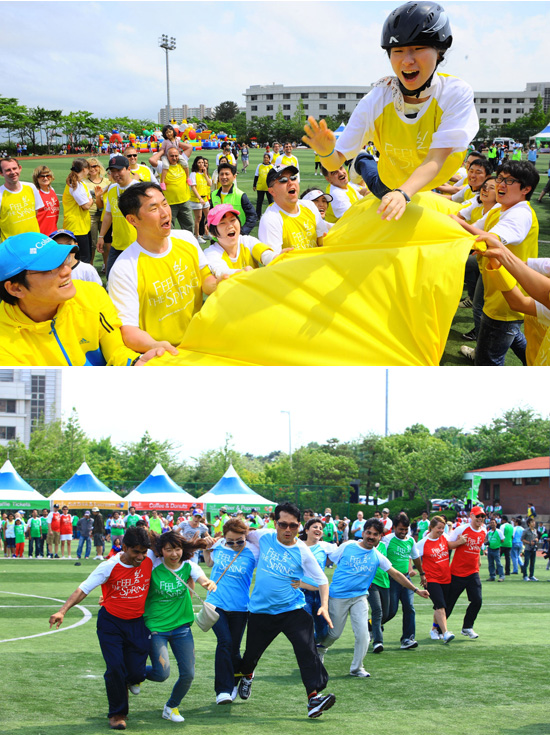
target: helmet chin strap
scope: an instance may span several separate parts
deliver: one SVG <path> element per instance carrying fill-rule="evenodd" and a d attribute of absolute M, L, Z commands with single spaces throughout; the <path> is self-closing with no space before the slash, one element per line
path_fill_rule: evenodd
<path fill-rule="evenodd" d="M 409 90 L 404 86 L 398 77 L 398 82 L 400 90 L 404 96 L 408 96 L 415 97 L 419 98 L 421 93 L 426 89 L 430 87 L 432 82 L 433 77 L 435 73 L 435 69 L 432 74 L 428 79 L 422 86 L 415 90 Z"/>

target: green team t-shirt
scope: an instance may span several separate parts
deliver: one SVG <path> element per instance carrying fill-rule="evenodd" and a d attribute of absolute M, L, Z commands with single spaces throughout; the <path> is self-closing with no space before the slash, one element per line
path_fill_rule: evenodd
<path fill-rule="evenodd" d="M 25 542 L 25 526 L 22 524 L 15 524 L 14 526 L 15 536 L 15 540 L 16 544 Z"/>
<path fill-rule="evenodd" d="M 75 513 L 72 518 L 72 523 L 73 529 L 75 528 L 78 522 L 79 518 Z"/>
<path fill-rule="evenodd" d="M 380 566 L 377 569 L 377 570 L 373 579 L 373 583 L 383 588 L 389 588 L 390 586 L 389 576 L 387 572 L 382 570 Z M 376 547 L 380 554 L 387 557 L 387 552 L 386 547 L 384 543 L 380 542 Z"/>
<path fill-rule="evenodd" d="M 486 541 L 491 549 L 499 549 L 502 544 L 498 531 L 487 531 Z"/>
<path fill-rule="evenodd" d="M 128 514 L 125 519 L 126 529 L 127 529 L 136 525 L 139 520 L 141 519 L 139 515 L 137 514 Z"/>
<path fill-rule="evenodd" d="M 418 558 L 419 554 L 416 550 L 414 539 L 412 537 L 408 537 L 402 540 L 398 538 L 393 533 L 383 537 L 382 542 L 386 545 L 387 557 L 394 568 L 406 575 L 409 570 L 409 558 Z"/>
<path fill-rule="evenodd" d="M 30 520 L 30 524 L 29 528 L 30 532 L 30 536 L 33 538 L 41 538 L 41 519 L 38 517 L 34 518 L 33 516 Z"/>
<path fill-rule="evenodd" d="M 511 548 L 513 543 L 513 536 L 514 528 L 511 523 L 506 523 L 502 525 L 501 529 L 504 533 L 504 539 L 501 545 L 506 548 Z"/>
<path fill-rule="evenodd" d="M 423 521 L 425 520 L 419 520 L 417 524 L 418 536 L 418 540 L 422 539 L 427 529 L 428 531 L 430 521 L 429 520 Z"/>
<path fill-rule="evenodd" d="M 145 623 L 149 630 L 156 632 L 164 632 L 173 630 L 183 625 L 193 623 L 194 617 L 191 596 L 187 588 L 181 580 L 187 581 L 191 575 L 192 565 L 186 561 L 180 569 L 174 570 L 178 578 L 162 562 L 152 571 L 150 586 L 145 605 L 144 616 Z"/>
<path fill-rule="evenodd" d="M 125 528 L 121 525 L 122 526 L 113 525 L 113 521 L 111 521 L 110 533 L 112 537 L 123 536 L 125 532 Z M 116 522 L 114 523 L 119 523 L 120 521 L 120 517 Z"/>
<path fill-rule="evenodd" d="M 151 517 L 149 520 L 149 526 L 151 530 L 158 534 L 161 534 L 163 526 L 161 520 L 158 518 Z"/>
<path fill-rule="evenodd" d="M 49 527 L 48 529 L 48 524 L 47 517 L 42 516 L 40 519 L 42 533 L 48 533 Z"/>

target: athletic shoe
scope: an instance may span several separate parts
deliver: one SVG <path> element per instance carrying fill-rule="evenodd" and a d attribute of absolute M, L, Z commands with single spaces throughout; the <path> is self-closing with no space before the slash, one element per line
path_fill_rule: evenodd
<path fill-rule="evenodd" d="M 37 558 L 41 559 L 44 558 L 43 555 L 39 555 Z"/>
<path fill-rule="evenodd" d="M 504 582 L 505 580 L 505 578 L 503 577 L 499 577 L 498 582 Z"/>
<path fill-rule="evenodd" d="M 171 708 L 166 705 L 165 704 L 162 715 L 162 718 L 175 722 L 184 722 L 184 718 L 179 712 L 178 708 Z"/>
<path fill-rule="evenodd" d="M 438 640 L 442 639 L 442 635 L 437 628 L 432 627 L 432 629 L 430 633 L 430 638 L 433 640 Z"/>
<path fill-rule="evenodd" d="M 126 723 L 124 717 L 121 715 L 115 715 L 109 718 L 109 725 L 110 729 L 119 730 L 126 730 Z"/>
<path fill-rule="evenodd" d="M 134 695 L 139 695 L 141 690 L 140 688 L 140 684 L 129 685 L 129 691 Z"/>
<path fill-rule="evenodd" d="M 472 629 L 474 628 L 463 628 L 461 632 L 464 636 L 468 637 L 471 639 L 476 639 L 479 637 L 477 633 Z"/>
<path fill-rule="evenodd" d="M 536 582 L 540 581 L 536 577 L 532 576 L 533 577 L 529 577 L 529 581 Z"/>
<path fill-rule="evenodd" d="M 468 332 L 462 335 L 463 339 L 467 340 L 468 341 L 476 341 L 476 336 L 475 329 L 473 329 Z"/>
<path fill-rule="evenodd" d="M 523 579 L 523 581 L 527 582 L 531 580 L 526 576 L 524 576 Z"/>
<path fill-rule="evenodd" d="M 230 704 L 233 700 L 232 695 L 229 693 L 221 693 L 216 696 L 216 703 L 217 705 L 221 705 Z"/>
<path fill-rule="evenodd" d="M 444 643 L 450 643 L 455 637 L 455 636 L 452 632 L 448 631 L 446 633 L 442 635 L 442 640 L 443 638 Z"/>
<path fill-rule="evenodd" d="M 384 647 L 382 643 L 378 643 L 374 645 L 373 649 L 373 653 L 376 654 L 382 653 L 384 649 Z"/>
<path fill-rule="evenodd" d="M 316 648 L 318 654 L 322 664 L 323 662 L 324 664 L 324 657 L 328 649 L 320 644 L 317 644 Z"/>
<path fill-rule="evenodd" d="M 323 712 L 331 708 L 335 704 L 336 698 L 333 693 L 325 695 L 317 695 L 309 698 L 308 703 L 308 718 L 319 718 Z"/>
<path fill-rule="evenodd" d="M 97 555 L 93 557 L 94 560 L 98 560 L 102 558 L 103 557 L 101 557 Z"/>
<path fill-rule="evenodd" d="M 234 685 L 231 695 L 231 699 L 233 702 L 236 698 L 238 694 L 238 685 L 236 685 L 235 687 Z"/>
<path fill-rule="evenodd" d="M 60 558 L 58 554 L 55 554 L 53 558 L 59 559 Z"/>
<path fill-rule="evenodd" d="M 400 648 L 404 650 L 412 649 L 417 647 L 419 643 L 415 640 L 411 638 L 412 639 L 407 639 L 402 642 Z"/>
<path fill-rule="evenodd" d="M 68 559 L 72 559 L 72 556 L 70 555 L 67 556 Z"/>
<path fill-rule="evenodd" d="M 81 566 L 81 562 L 79 561 L 78 561 L 73 565 L 77 566 Z"/>
<path fill-rule="evenodd" d="M 350 670 L 349 674 L 352 676 L 361 678 L 365 678 L 370 677 L 370 673 L 366 671 L 362 666 L 361 668 L 360 668 L 356 670 Z"/>
<path fill-rule="evenodd" d="M 200 245 L 205 244 L 207 241 L 201 236 L 200 235 L 197 239 Z"/>
<path fill-rule="evenodd" d="M 495 577 L 494 577 L 487 578 L 486 582 L 493 582 L 495 581 Z"/>
<path fill-rule="evenodd" d="M 460 301 L 458 306 L 460 307 L 458 308 L 470 308 L 474 305 L 473 304 L 472 300 L 468 297 L 467 298 Z"/>
<path fill-rule="evenodd" d="M 473 362 L 475 361 L 475 348 L 472 348 L 465 345 L 464 345 L 460 347 L 460 353 L 467 358 Z"/>
<path fill-rule="evenodd" d="M 251 688 L 252 682 L 254 678 L 254 674 L 248 676 L 242 676 L 238 686 L 238 694 L 241 699 L 246 700 L 250 697 L 251 692 Z"/>

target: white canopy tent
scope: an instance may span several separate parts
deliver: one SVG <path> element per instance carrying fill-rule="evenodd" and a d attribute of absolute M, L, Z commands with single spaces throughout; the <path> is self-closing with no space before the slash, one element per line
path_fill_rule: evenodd
<path fill-rule="evenodd" d="M 127 501 L 112 491 L 94 475 L 85 461 L 72 477 L 53 493 L 49 499 L 52 503 L 66 504 L 69 508 L 90 508 L 95 505 L 101 509 L 109 509 L 118 510 L 127 509 L 128 505 Z"/>
<path fill-rule="evenodd" d="M 224 506 L 229 513 L 241 510 L 248 513 L 254 508 L 260 512 L 271 512 L 274 508 L 276 503 L 261 496 L 244 483 L 231 464 L 227 471 L 214 487 L 199 498 L 198 502 L 203 503 L 205 512 L 216 513 Z"/>
<path fill-rule="evenodd" d="M 129 506 L 133 506 L 138 510 L 189 510 L 193 504 L 202 509 L 203 504 L 174 482 L 159 463 L 155 467 L 147 478 L 124 498 Z"/>
<path fill-rule="evenodd" d="M 28 510 L 49 508 L 50 505 L 49 500 L 29 485 L 17 472 L 10 461 L 6 460 L 0 471 L 0 509 Z"/>

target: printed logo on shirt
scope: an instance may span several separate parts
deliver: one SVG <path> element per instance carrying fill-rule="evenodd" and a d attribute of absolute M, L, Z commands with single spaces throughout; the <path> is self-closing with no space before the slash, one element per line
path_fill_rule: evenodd
<path fill-rule="evenodd" d="M 280 553 L 271 548 L 266 551 L 266 553 L 262 554 L 262 558 L 266 563 L 267 569 L 283 574 L 292 574 L 295 570 L 293 566 L 288 566 L 288 563 L 292 561 L 292 556 L 287 552 Z"/>
<path fill-rule="evenodd" d="M 117 580 L 116 584 L 114 585 L 113 592 L 118 593 L 120 597 L 130 597 L 137 596 L 147 591 L 149 587 L 150 578 L 144 579 L 143 571 L 139 568 L 136 568 L 134 572 L 133 576 Z"/>

